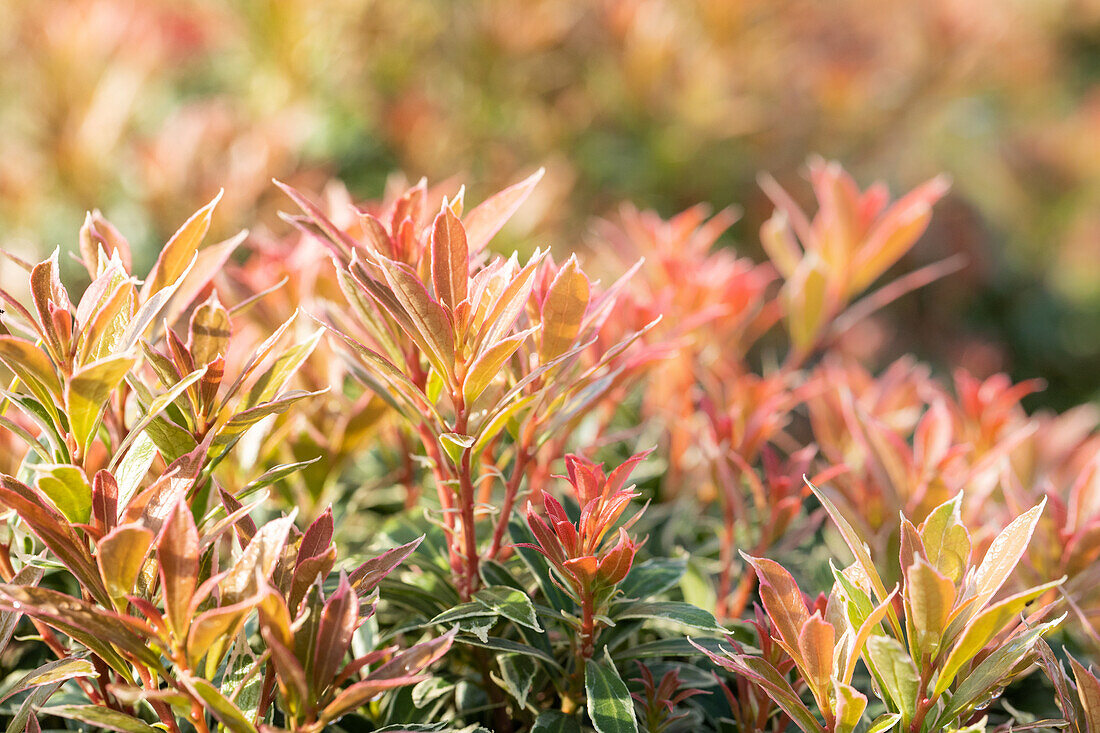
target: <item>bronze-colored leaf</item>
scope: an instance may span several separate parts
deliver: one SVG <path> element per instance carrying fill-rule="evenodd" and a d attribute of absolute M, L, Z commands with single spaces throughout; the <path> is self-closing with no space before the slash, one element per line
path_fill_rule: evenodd
<path fill-rule="evenodd" d="M 500 191 L 484 201 L 466 215 L 464 222 L 471 253 L 479 253 L 520 207 L 543 176 L 546 170 L 541 168 L 526 179 Z"/>
<path fill-rule="evenodd" d="M 311 683 L 314 691 L 321 691 L 331 684 L 343 664 L 343 660 L 349 650 L 358 619 L 359 607 L 359 599 L 352 590 L 345 575 L 341 572 L 337 589 L 325 602 L 318 625 L 311 674 Z"/>
<path fill-rule="evenodd" d="M 222 306 L 216 294 L 212 292 L 209 298 L 194 311 L 190 320 L 187 346 L 195 365 L 209 365 L 215 358 L 227 355 L 231 329 L 228 311 Z"/>
<path fill-rule="evenodd" d="M 186 502 L 180 501 L 162 528 L 158 539 L 157 550 L 162 586 L 162 595 L 168 623 L 179 644 L 184 643 L 191 621 L 191 603 L 198 583 L 199 563 L 199 537 L 193 516 Z"/>
<path fill-rule="evenodd" d="M 777 563 L 769 559 L 752 557 L 742 553 L 742 557 L 755 569 L 760 583 L 760 593 L 765 609 L 784 643 L 793 651 L 799 650 L 799 636 L 802 629 L 810 619 L 810 615 L 799 587 L 789 572 Z"/>
<path fill-rule="evenodd" d="M 466 234 L 462 223 L 445 201 L 443 207 L 435 220 L 431 237 L 431 268 L 433 282 L 437 299 L 452 310 L 467 297 L 469 261 Z"/>
<path fill-rule="evenodd" d="M 30 529 L 73 574 L 95 599 L 104 605 L 110 606 L 110 599 L 100 577 L 97 567 L 84 541 L 76 533 L 72 526 L 41 492 L 10 477 L 0 475 L 0 503 L 14 510 Z"/>

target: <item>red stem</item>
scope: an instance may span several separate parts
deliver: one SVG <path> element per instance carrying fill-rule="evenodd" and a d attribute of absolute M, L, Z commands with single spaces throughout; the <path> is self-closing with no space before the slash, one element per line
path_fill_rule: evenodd
<path fill-rule="evenodd" d="M 504 533 L 512 513 L 522 480 L 531 457 L 530 451 L 526 442 L 517 446 L 517 452 L 511 475 L 506 485 L 504 499 L 492 538 L 490 548 L 485 556 L 490 559 L 494 559 L 499 556 Z"/>

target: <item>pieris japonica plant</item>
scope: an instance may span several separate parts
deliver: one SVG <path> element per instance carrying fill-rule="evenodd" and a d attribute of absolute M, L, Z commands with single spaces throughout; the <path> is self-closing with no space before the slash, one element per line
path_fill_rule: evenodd
<path fill-rule="evenodd" d="M 919 527 L 901 518 L 900 582 L 888 592 L 879 569 L 884 563 L 869 556 L 867 545 L 830 500 L 827 491 L 814 489 L 856 560 L 842 570 L 833 568 L 835 583 L 827 598 L 807 599 L 788 570 L 770 559 L 745 556 L 759 578 L 761 603 L 769 619 L 771 638 L 761 642 L 778 645 L 786 659 L 785 665 L 741 649 L 723 655 L 704 650 L 717 663 L 753 681 L 805 733 L 850 733 L 863 723 L 871 695 L 886 710 L 871 723 L 870 730 L 918 732 L 984 730 L 983 712 L 1010 681 L 1028 670 L 1039 659 L 1041 639 L 1065 617 L 1044 621 L 1050 609 L 1042 606 L 1021 617 L 1029 604 L 1063 581 L 1059 580 L 1006 595 L 998 593 L 1023 556 L 1044 506 L 1040 504 L 1024 513 L 995 538 L 980 563 L 972 564 L 971 536 L 960 517 L 961 495 L 934 509 Z M 869 691 L 862 691 L 852 684 L 860 660 L 870 675 Z M 808 690 L 812 703 L 805 704 L 797 688 Z"/>
<path fill-rule="evenodd" d="M 286 225 L 207 244 L 217 198 L 193 215 L 164 246 L 149 274 L 134 277 L 130 244 L 101 213 L 88 214 L 75 250 L 88 282 L 65 277 L 60 250 L 37 264 L 7 259 L 25 270 L 26 298 L 2 289 L 0 432 L 0 710 L 9 730 L 226 731 L 451 731 L 649 733 L 704 729 L 742 733 L 921 733 L 1096 728 L 1098 683 L 1086 660 L 1099 654 L 1097 564 L 1100 553 L 1100 413 L 1084 408 L 1061 415 L 1029 415 L 1022 400 L 1041 385 L 957 370 L 947 380 L 911 356 L 885 364 L 863 336 L 890 322 L 885 305 L 956 270 L 956 257 L 902 273 L 947 185 L 938 177 L 893 201 L 882 184 L 863 189 L 838 164 L 815 159 L 808 166 L 814 209 L 765 176 L 760 183 L 775 207 L 758 234 L 765 257 L 758 261 L 719 243 L 738 215 L 696 206 L 668 219 L 628 206 L 592 230 L 589 251 L 553 252 L 524 243 L 509 257 L 495 251 L 542 176 L 540 172 L 471 206 L 458 184 L 391 183 L 380 201 L 357 202 L 336 183 L 319 200 L 279 183 L 300 213 L 282 215 Z M 826 594 L 803 595 L 802 585 L 829 580 Z"/>
<path fill-rule="evenodd" d="M 287 218 L 329 244 L 348 307 L 332 316 L 329 328 L 346 342 L 364 380 L 386 398 L 420 440 L 434 475 L 455 586 L 464 601 L 480 586 L 479 565 L 482 558 L 497 558 L 526 471 L 542 441 L 561 431 L 606 388 L 614 375 L 614 360 L 639 334 L 629 336 L 606 350 L 593 364 L 582 361 L 582 352 L 592 346 L 615 301 L 617 287 L 597 293 L 575 257 L 558 266 L 539 249 L 527 259 L 490 257 L 485 246 L 528 195 L 541 176 L 541 171 L 464 213 L 464 192 L 429 211 L 426 183 L 410 188 L 384 212 L 360 211 L 354 235 L 336 225 L 303 195 L 288 187 L 283 187 L 306 214 Z M 486 508 L 494 480 L 504 483 L 498 506 Z M 499 438 L 507 428 L 514 436 L 506 443 Z"/>
<path fill-rule="evenodd" d="M 264 503 L 264 488 L 297 466 L 282 466 L 256 477 L 234 494 L 224 490 L 217 469 L 247 470 L 227 458 L 247 431 L 262 441 L 262 419 L 282 413 L 311 394 L 286 387 L 317 343 L 319 331 L 290 346 L 282 338 L 289 322 L 257 345 L 236 371 L 227 373 L 233 317 L 213 293 L 191 308 L 242 237 L 202 247 L 216 200 L 192 217 L 166 246 L 144 285 L 129 273 L 129 248 L 118 231 L 98 215 L 90 215 L 80 234 L 80 250 L 92 281 L 75 307 L 60 281 L 57 254 L 29 269 L 31 308 L 0 290 L 11 315 L 0 338 L 0 359 L 15 377 L 3 395 L 19 416 L 0 418 L 28 447 L 17 475 L 0 476 L 0 503 L 8 517 L 0 549 L 0 649 L 8 645 L 20 617 L 27 616 L 54 659 L 18 679 L 5 696 L 31 691 L 14 713 L 17 731 L 48 716 L 121 730 L 144 730 L 150 716 L 168 729 L 319 730 L 387 689 L 417 682 L 422 671 L 452 643 L 447 633 L 404 651 L 392 647 L 349 655 L 352 637 L 373 612 L 376 585 L 415 547 L 415 542 L 336 574 L 332 513 L 324 513 L 303 534 L 293 527 L 293 514 L 258 525 L 252 517 Z M 68 680 L 80 690 L 83 702 L 42 706 Z M 185 338 L 172 325 L 181 320 Z"/>

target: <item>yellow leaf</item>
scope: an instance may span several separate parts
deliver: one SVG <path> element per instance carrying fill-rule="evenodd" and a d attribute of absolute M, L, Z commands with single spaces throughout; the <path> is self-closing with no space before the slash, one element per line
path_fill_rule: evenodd
<path fill-rule="evenodd" d="M 547 364 L 570 348 L 577 336 L 588 305 L 590 286 L 587 276 L 579 268 L 575 256 L 571 256 L 567 262 L 562 266 L 549 286 L 542 306 L 539 354 L 540 363 Z"/>
<path fill-rule="evenodd" d="M 220 191 L 213 199 L 194 214 L 183 224 L 164 246 L 142 289 L 140 298 L 142 302 L 163 288 L 175 282 L 186 269 L 200 249 L 201 243 L 209 229 L 214 209 L 225 191 Z"/>
<path fill-rule="evenodd" d="M 106 402 L 135 362 L 135 358 L 121 355 L 106 358 L 87 365 L 74 372 L 66 387 L 66 404 L 71 430 L 82 451 L 86 450 L 99 424 Z"/>
<path fill-rule="evenodd" d="M 910 619 L 915 630 L 915 644 L 919 657 L 925 654 L 935 654 L 940 648 L 941 638 L 946 626 L 956 598 L 956 588 L 949 578 L 940 573 L 920 557 L 906 571 L 905 601 L 910 612 Z"/>
<path fill-rule="evenodd" d="M 116 527 L 98 542 L 96 560 L 108 592 L 118 611 L 122 611 L 128 602 L 124 598 L 132 592 L 154 539 L 153 533 L 148 529 L 136 524 L 129 524 Z"/>
<path fill-rule="evenodd" d="M 950 645 L 950 652 L 942 666 L 935 688 L 935 696 L 945 692 L 961 668 L 984 648 L 988 642 L 1012 623 L 1028 603 L 1048 590 L 1061 584 L 1064 579 L 1034 587 L 998 602 L 979 614 L 968 623 L 957 640 L 948 635 L 944 642 Z"/>

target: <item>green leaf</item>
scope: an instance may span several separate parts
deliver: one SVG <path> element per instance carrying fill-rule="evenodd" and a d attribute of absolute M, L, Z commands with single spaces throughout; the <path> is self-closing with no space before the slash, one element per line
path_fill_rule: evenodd
<path fill-rule="evenodd" d="M 638 733 L 638 728 L 633 701 L 627 688 L 609 656 L 605 654 L 605 658 L 601 663 L 591 659 L 585 660 L 585 689 L 589 716 L 598 733 Z"/>
<path fill-rule="evenodd" d="M 10 720 L 6 729 L 6 733 L 26 733 L 28 724 L 35 711 L 52 697 L 63 684 L 59 682 L 36 688 L 23 702 L 15 714 Z"/>
<path fill-rule="evenodd" d="M 106 402 L 136 361 L 132 356 L 116 355 L 89 364 L 75 371 L 66 385 L 66 406 L 72 432 L 83 453 L 86 451 L 99 424 Z"/>
<path fill-rule="evenodd" d="M 834 680 L 833 685 L 835 699 L 836 721 L 835 733 L 852 733 L 860 721 L 867 705 L 867 698 L 861 693 L 849 685 Z"/>
<path fill-rule="evenodd" d="M 854 627 L 862 624 L 870 616 L 874 609 L 874 605 L 867 594 L 847 577 L 844 571 L 837 570 L 830 559 L 830 569 L 835 581 L 840 587 L 840 595 L 847 601 L 849 619 Z M 848 567 L 859 569 L 859 563 Z"/>
<path fill-rule="evenodd" d="M 834 503 L 829 497 L 826 490 L 818 487 L 806 479 L 807 485 L 819 500 L 837 527 L 846 543 L 866 575 L 876 596 L 878 602 L 882 602 L 888 594 L 879 574 L 872 561 L 866 544 L 859 534 L 844 517 Z M 887 613 L 891 625 L 897 638 L 902 638 L 903 634 L 900 622 L 893 608 L 889 607 Z"/>
<path fill-rule="evenodd" d="M 485 390 L 500 373 L 501 369 L 530 335 L 539 329 L 531 328 L 513 335 L 493 344 L 479 354 L 470 366 L 463 383 L 463 395 L 466 406 L 471 407 Z"/>
<path fill-rule="evenodd" d="M 498 656 L 497 660 L 500 671 L 504 689 L 516 700 L 520 708 L 526 707 L 528 697 L 532 689 L 536 668 L 529 657 L 519 654 L 506 654 Z"/>
<path fill-rule="evenodd" d="M 441 697 L 453 691 L 456 685 L 452 682 L 437 677 L 433 677 L 416 684 L 411 691 L 412 700 L 414 705 L 419 708 L 423 708 Z"/>
<path fill-rule="evenodd" d="M 556 611 L 573 612 L 574 604 L 565 592 L 559 588 L 551 576 L 549 565 L 544 556 L 534 550 L 523 547 L 516 547 L 517 552 L 535 578 L 542 592 Z M 514 519 L 509 522 L 509 533 L 515 543 L 537 545 L 537 540 L 526 525 Z"/>
<path fill-rule="evenodd" d="M 905 598 L 914 634 L 910 641 L 915 647 L 914 658 L 922 658 L 926 654 L 934 657 L 940 648 L 946 625 L 956 599 L 956 589 L 951 580 L 918 555 L 915 562 L 908 567 L 906 574 Z"/>
<path fill-rule="evenodd" d="M 54 367 L 45 351 L 25 340 L 6 335 L 0 335 L 0 359 L 27 387 L 39 402 L 51 410 L 61 397 L 62 387 Z"/>
<path fill-rule="evenodd" d="M 234 415 L 222 426 L 218 429 L 213 443 L 218 449 L 215 455 L 220 457 L 225 455 L 236 443 L 247 430 L 268 416 L 281 414 L 285 412 L 297 402 L 326 393 L 328 388 L 311 392 L 296 390 L 287 392 L 275 400 L 245 410 Z"/>
<path fill-rule="evenodd" d="M 529 645 L 503 638 L 489 637 L 483 640 L 466 636 L 458 636 L 456 641 L 471 645 L 509 653 L 515 653 L 537 658 L 545 662 L 560 672 L 561 666 L 557 660 L 545 652 Z"/>
<path fill-rule="evenodd" d="M 534 395 L 529 395 L 513 400 L 504 409 L 499 409 L 487 420 L 480 426 L 473 449 L 473 453 L 475 457 L 480 454 L 497 435 L 508 425 L 510 420 L 534 400 Z"/>
<path fill-rule="evenodd" d="M 1007 678 L 1031 652 L 1042 636 L 1062 622 L 1064 615 L 1049 622 L 1038 625 L 1014 637 L 996 649 L 962 680 L 937 720 L 937 727 L 947 725 L 954 720 L 962 713 L 968 713 L 970 708 L 986 699 L 991 691 L 999 689 L 1007 682 Z"/>
<path fill-rule="evenodd" d="M 118 506 L 126 506 L 135 494 L 157 455 L 157 446 L 147 432 L 142 432 L 131 444 L 124 457 L 119 463 L 114 472 L 118 485 Z M 181 456 L 188 451 L 184 450 Z"/>
<path fill-rule="evenodd" d="M 504 565 L 493 560 L 484 560 L 479 567 L 482 578 L 486 585 L 498 585 L 505 586 L 519 590 L 524 590 L 524 586 L 520 580 L 513 576 L 510 570 Z"/>
<path fill-rule="evenodd" d="M 658 601 L 654 602 L 635 603 L 625 606 L 616 606 L 611 615 L 614 621 L 629 619 L 652 619 L 672 621 L 688 627 L 710 632 L 726 633 L 727 630 L 720 626 L 710 612 L 687 603 L 672 601 Z"/>
<path fill-rule="evenodd" d="M 61 705 L 41 709 L 39 713 L 43 715 L 51 715 L 78 721 L 94 726 L 100 730 L 107 730 L 118 731 L 122 733 L 159 733 L 159 729 L 153 727 L 139 719 L 113 709 L 94 705 Z"/>
<path fill-rule="evenodd" d="M 270 367 L 260 376 L 250 390 L 244 404 L 249 408 L 271 401 L 295 374 L 305 360 L 312 354 L 324 332 L 324 328 L 319 328 L 308 337 L 288 349 L 277 357 Z"/>
<path fill-rule="evenodd" d="M 92 504 L 92 490 L 83 471 L 78 467 L 70 465 L 37 465 L 33 467 L 39 474 L 36 485 L 62 513 L 69 522 L 76 524 L 83 524 L 89 521 Z"/>
<path fill-rule="evenodd" d="M 127 455 L 127 451 L 145 435 L 146 428 L 178 398 L 185 390 L 204 376 L 207 370 L 206 365 L 202 367 L 184 377 L 163 394 L 156 397 L 145 408 L 145 413 L 139 421 L 131 427 L 127 435 L 118 447 L 108 469 L 113 471 L 123 457 Z M 138 466 L 144 457 L 138 456 Z"/>
<path fill-rule="evenodd" d="M 900 722 L 902 716 L 898 713 L 889 713 L 878 716 L 866 733 L 886 733 L 886 731 L 894 730 L 895 726 Z"/>
<path fill-rule="evenodd" d="M 256 733 L 256 729 L 244 715 L 239 708 L 224 697 L 219 690 L 209 682 L 203 679 L 187 677 L 183 680 L 185 685 L 204 702 L 207 710 L 215 715 L 225 728 L 233 733 Z"/>
<path fill-rule="evenodd" d="M 292 463 L 278 465 L 266 471 L 259 477 L 248 483 L 239 491 L 234 494 L 238 500 L 242 500 L 262 489 L 287 477 L 308 466 L 320 461 L 323 457 L 319 455 L 315 458 Z"/>
<path fill-rule="evenodd" d="M 961 493 L 933 510 L 923 522 L 920 532 L 929 563 L 939 572 L 947 577 L 954 583 L 958 583 L 969 564 L 971 542 L 969 534 L 962 522 L 961 515 L 961 505 L 962 495 Z"/>
<path fill-rule="evenodd" d="M 476 592 L 474 597 L 484 608 L 525 627 L 541 632 L 542 630 L 538 623 L 533 605 L 526 593 L 506 586 L 492 586 Z"/>
<path fill-rule="evenodd" d="M 616 650 L 615 655 L 620 662 L 630 659 L 654 658 L 659 659 L 680 656 L 696 656 L 702 649 L 714 654 L 723 654 L 725 640 L 720 638 L 690 638 L 672 638 L 632 645 Z"/>
<path fill-rule="evenodd" d="M 619 586 L 623 598 L 639 600 L 658 595 L 679 583 L 687 570 L 687 558 L 653 558 L 640 563 L 635 563 L 626 577 Z"/>
<path fill-rule="evenodd" d="M 146 429 L 145 433 L 168 462 L 173 462 L 193 451 L 198 445 L 191 433 L 173 422 L 168 421 L 163 416 L 155 419 Z"/>
<path fill-rule="evenodd" d="M 6 430 L 17 436 L 32 449 L 42 462 L 49 463 L 54 460 L 53 456 L 49 453 L 50 446 L 41 442 L 24 427 L 7 418 L 0 416 L 0 429 Z"/>
<path fill-rule="evenodd" d="M 463 452 L 473 446 L 474 440 L 472 436 L 451 432 L 440 435 L 440 442 L 445 453 L 451 461 L 454 466 L 460 466 Z"/>
<path fill-rule="evenodd" d="M 908 721 L 914 716 L 919 692 L 919 679 L 917 670 L 915 665 L 900 642 L 890 637 L 880 636 L 873 636 L 866 642 L 865 653 L 873 672 L 882 684 L 887 695 L 895 708 L 903 714 L 903 718 Z"/>
<path fill-rule="evenodd" d="M 259 706 L 263 683 L 263 673 L 251 674 L 257 663 L 253 658 L 247 647 L 247 640 L 242 629 L 238 634 L 235 647 L 229 658 L 221 683 L 221 693 L 228 699 L 248 718 L 253 718 Z"/>
<path fill-rule="evenodd" d="M 23 692 L 33 687 L 62 682 L 72 679 L 81 678 L 94 678 L 98 677 L 93 664 L 87 659 L 72 657 L 65 658 L 51 661 L 26 674 L 13 684 L 6 694 L 0 697 L 0 703 L 16 694 Z"/>
<path fill-rule="evenodd" d="M 550 710 L 540 713 L 531 729 L 531 733 L 581 733 L 581 727 L 575 717 L 567 715 L 559 711 Z"/>
<path fill-rule="evenodd" d="M 37 490 L 8 477 L 0 475 L 0 503 L 14 510 L 32 531 L 69 570 L 94 598 L 104 605 L 110 605 L 110 600 L 102 581 L 96 564 L 85 544 L 67 520 L 52 506 L 50 501 Z"/>

